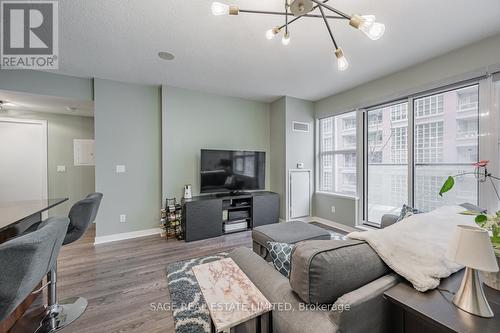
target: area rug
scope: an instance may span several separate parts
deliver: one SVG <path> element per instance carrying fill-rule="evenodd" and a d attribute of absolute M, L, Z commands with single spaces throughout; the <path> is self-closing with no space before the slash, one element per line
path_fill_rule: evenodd
<path fill-rule="evenodd" d="M 194 266 L 225 258 L 229 255 L 225 251 L 212 255 L 169 264 L 166 269 L 167 273 L 168 286 L 170 293 L 171 305 L 176 333 L 210 333 L 210 321 L 209 312 L 196 279 L 191 269 Z"/>
<path fill-rule="evenodd" d="M 331 237 L 331 239 L 338 240 L 344 240 L 348 239 L 346 235 L 348 233 L 342 230 L 325 224 L 318 222 L 310 222 L 310 224 L 312 224 L 326 230 L 330 233 Z"/>

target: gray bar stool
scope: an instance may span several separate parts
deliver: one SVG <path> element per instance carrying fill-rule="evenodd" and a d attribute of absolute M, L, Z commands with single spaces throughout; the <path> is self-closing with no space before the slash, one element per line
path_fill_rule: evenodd
<path fill-rule="evenodd" d="M 40 224 L 38 230 L 32 232 L 15 238 L 0 245 L 0 321 L 8 317 L 33 291 L 44 277 L 55 264 L 69 224 L 69 219 L 65 217 L 49 218 Z"/>
<path fill-rule="evenodd" d="M 37 331 L 37 333 L 46 333 L 58 331 L 71 323 L 77 319 L 83 314 L 87 307 L 88 303 L 86 299 L 82 297 L 78 297 L 61 301 L 57 301 L 57 263 L 55 263 L 50 270 L 47 277 L 51 281 L 48 296 L 48 312 L 42 323 L 41 327 Z M 71 243 L 82 237 L 87 230 L 89 226 L 95 219 L 103 196 L 102 193 L 92 193 L 72 206 L 69 213 L 69 225 L 63 243 L 64 246 Z"/>

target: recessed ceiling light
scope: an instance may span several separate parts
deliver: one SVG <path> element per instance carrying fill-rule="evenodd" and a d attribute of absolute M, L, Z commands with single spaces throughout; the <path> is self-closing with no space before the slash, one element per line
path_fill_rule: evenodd
<path fill-rule="evenodd" d="M 161 59 L 165 60 L 170 61 L 175 59 L 175 55 L 169 52 L 167 52 L 161 51 L 163 52 L 159 52 L 158 55 Z"/>
<path fill-rule="evenodd" d="M 68 111 L 75 111 L 78 109 L 75 107 L 71 106 L 67 106 L 66 109 Z"/>

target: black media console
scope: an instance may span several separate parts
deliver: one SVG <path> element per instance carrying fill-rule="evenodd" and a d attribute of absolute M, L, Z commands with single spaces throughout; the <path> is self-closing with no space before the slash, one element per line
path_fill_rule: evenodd
<path fill-rule="evenodd" d="M 225 196 L 217 195 L 209 195 L 193 197 L 192 199 L 183 200 L 183 208 L 182 223 L 186 242 L 215 237 L 230 233 L 249 230 L 262 225 L 270 224 L 279 222 L 280 201 L 278 193 L 263 191 L 249 193 L 238 195 L 229 195 Z"/>

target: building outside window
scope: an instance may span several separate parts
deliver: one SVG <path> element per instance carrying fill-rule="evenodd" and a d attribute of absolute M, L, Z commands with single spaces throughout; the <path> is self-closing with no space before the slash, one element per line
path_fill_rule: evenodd
<path fill-rule="evenodd" d="M 319 168 L 318 183 L 319 191 L 324 192 L 352 195 L 356 195 L 356 145 L 357 141 L 356 136 L 356 111 L 325 118 L 319 120 L 319 149 L 318 154 Z"/>
<path fill-rule="evenodd" d="M 444 129 L 442 121 L 421 124 L 417 124 L 415 128 L 415 159 L 416 163 L 438 163 L 443 161 L 443 153 Z"/>
<path fill-rule="evenodd" d="M 401 103 L 403 104 L 399 104 L 392 106 L 391 107 L 391 120 L 394 121 L 398 121 L 407 120 L 407 115 L 408 109 L 407 111 L 408 106 L 407 103 Z"/>
<path fill-rule="evenodd" d="M 421 98 L 415 101 L 414 107 L 415 109 L 415 118 L 419 118 L 437 115 L 443 114 L 444 108 L 444 94 L 439 94 Z"/>

